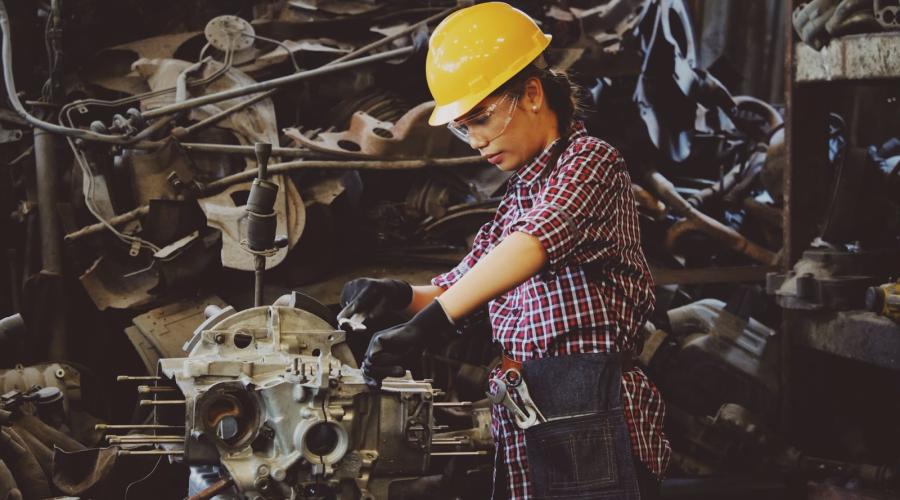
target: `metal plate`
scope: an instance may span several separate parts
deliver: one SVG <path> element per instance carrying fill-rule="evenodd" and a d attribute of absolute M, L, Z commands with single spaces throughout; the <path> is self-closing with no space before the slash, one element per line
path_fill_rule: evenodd
<path fill-rule="evenodd" d="M 230 49 L 236 51 L 247 49 L 253 45 L 255 32 L 251 24 L 247 21 L 239 17 L 230 15 L 226 15 L 216 17 L 207 23 L 204 32 L 207 39 L 212 46 L 217 49 L 224 52 Z"/>

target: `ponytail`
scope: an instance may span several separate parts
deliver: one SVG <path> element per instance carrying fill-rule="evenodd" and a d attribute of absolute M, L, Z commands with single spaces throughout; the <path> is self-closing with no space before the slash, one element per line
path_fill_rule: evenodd
<path fill-rule="evenodd" d="M 572 81 L 568 74 L 562 70 L 557 70 L 543 64 L 542 57 L 539 57 L 537 61 L 530 64 L 497 89 L 494 93 L 498 94 L 509 91 L 521 95 L 526 79 L 533 77 L 538 78 L 541 82 L 548 105 L 556 114 L 558 122 L 558 130 L 561 137 L 568 137 L 572 132 L 574 121 L 584 116 L 586 109 L 584 104 L 586 92 L 584 88 Z"/>

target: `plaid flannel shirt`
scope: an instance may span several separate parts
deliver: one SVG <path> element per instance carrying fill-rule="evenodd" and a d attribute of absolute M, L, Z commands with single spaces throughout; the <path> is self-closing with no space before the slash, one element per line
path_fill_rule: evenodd
<path fill-rule="evenodd" d="M 576 122 L 567 147 L 555 165 L 549 165 L 556 142 L 513 174 L 493 220 L 480 228 L 469 254 L 453 269 L 432 279 L 432 284 L 447 290 L 507 235 L 517 231 L 536 236 L 549 255 L 549 263 L 542 271 L 512 290 L 489 302 L 488 309 L 494 339 L 508 356 L 519 361 L 547 356 L 577 353 L 632 351 L 635 337 L 655 303 L 652 280 L 640 246 L 639 228 L 629 173 L 617 150 L 603 141 L 587 135 L 582 123 Z M 623 407 L 635 457 L 660 478 L 667 466 L 671 451 L 662 429 L 665 407 L 658 390 L 641 369 L 635 366 L 622 374 Z M 492 432 L 497 445 L 498 463 L 506 465 L 509 493 L 512 499 L 531 498 L 524 435 L 505 408 L 494 405 L 492 415 Z"/>

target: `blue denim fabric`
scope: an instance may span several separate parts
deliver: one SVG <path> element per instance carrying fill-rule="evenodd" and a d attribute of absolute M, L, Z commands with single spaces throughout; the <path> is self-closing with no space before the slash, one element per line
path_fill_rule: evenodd
<path fill-rule="evenodd" d="M 523 374 L 533 400 L 548 421 L 525 430 L 529 476 L 536 499 L 611 499 L 636 500 L 640 498 L 629 434 L 622 407 L 621 394 L 621 361 L 618 353 L 592 353 L 543 358 L 524 362 Z"/>

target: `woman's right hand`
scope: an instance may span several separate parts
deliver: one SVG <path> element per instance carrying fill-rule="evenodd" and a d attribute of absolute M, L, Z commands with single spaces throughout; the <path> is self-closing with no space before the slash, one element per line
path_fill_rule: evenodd
<path fill-rule="evenodd" d="M 366 329 L 365 322 L 371 319 L 379 319 L 390 313 L 400 313 L 410 304 L 413 298 L 413 290 L 410 284 L 399 280 L 367 278 L 359 278 L 347 282 L 342 289 L 340 300 L 342 308 L 337 317 L 339 327 L 346 331 L 360 331 Z"/>

